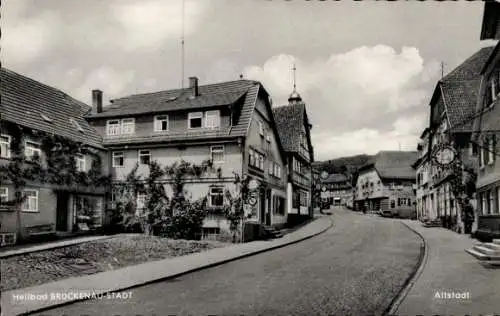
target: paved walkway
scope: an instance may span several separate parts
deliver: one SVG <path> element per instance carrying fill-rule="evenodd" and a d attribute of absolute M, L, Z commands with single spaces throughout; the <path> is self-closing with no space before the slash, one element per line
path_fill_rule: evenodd
<path fill-rule="evenodd" d="M 52 249 L 60 248 L 92 241 L 109 238 L 113 236 L 87 236 L 85 237 L 80 237 L 57 241 L 48 242 L 34 245 L 22 245 L 11 248 L 4 250 L 0 250 L 0 258 L 10 257 L 11 256 L 34 252 L 42 251 Z"/>
<path fill-rule="evenodd" d="M 5 292 L 1 293 L 1 306 L 6 315 L 15 315 L 52 307 L 82 299 L 84 295 L 100 294 L 112 291 L 118 291 L 160 280 L 177 276 L 241 258 L 288 245 L 312 237 L 325 231 L 332 226 L 332 222 L 329 216 L 320 216 L 318 219 L 291 233 L 279 239 L 268 241 L 258 241 L 230 246 L 199 253 L 173 258 L 140 264 L 112 271 L 104 272 L 82 277 L 76 277 L 32 287 Z M 21 299 L 27 295 L 33 295 L 32 299 Z M 65 294 L 55 298 L 56 293 Z"/>
<path fill-rule="evenodd" d="M 477 240 L 471 238 L 467 235 L 462 235 L 443 228 L 425 228 L 419 221 L 401 220 L 424 237 L 427 249 L 422 268 L 417 271 L 415 282 L 400 304 L 394 312 L 395 315 L 491 315 L 500 313 L 500 270 L 483 266 L 472 256 L 464 251 L 476 244 Z M 446 298 L 447 293 L 464 293 L 465 298 Z"/>

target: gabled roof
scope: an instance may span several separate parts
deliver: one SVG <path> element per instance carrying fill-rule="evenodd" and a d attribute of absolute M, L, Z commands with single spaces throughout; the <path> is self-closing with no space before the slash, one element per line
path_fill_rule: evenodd
<path fill-rule="evenodd" d="M 290 152 L 300 152 L 300 138 L 302 126 L 309 124 L 308 118 L 307 116 L 305 103 L 301 102 L 299 103 L 286 105 L 273 108 L 273 114 L 280 139 L 285 151 Z M 312 158 L 312 153 L 309 133 L 307 132 L 308 144 L 311 157 Z M 306 131 L 310 130 L 306 128 Z"/>
<path fill-rule="evenodd" d="M 156 113 L 167 113 L 171 111 L 180 111 L 214 109 L 231 105 L 235 114 L 233 118 L 233 124 L 229 129 L 217 130 L 188 131 L 176 133 L 170 133 L 164 136 L 152 137 L 139 137 L 132 139 L 128 138 L 123 140 L 122 143 L 131 142 L 140 143 L 145 141 L 152 142 L 175 141 L 210 139 L 222 137 L 243 137 L 247 134 L 259 91 L 264 89 L 260 82 L 248 80 L 239 80 L 199 86 L 199 95 L 193 98 L 191 88 L 168 90 L 150 93 L 132 95 L 112 100 L 112 104 L 104 107 L 102 113 L 91 113 L 86 118 L 92 120 L 102 118 L 115 118 L 129 116 L 149 115 Z M 109 140 L 109 144 L 119 144 L 120 140 Z"/>
<path fill-rule="evenodd" d="M 2 120 L 37 130 L 62 136 L 94 147 L 101 148 L 102 139 L 83 117 L 92 109 L 89 106 L 71 97 L 65 93 L 59 90 L 2 67 L 0 70 L 0 79 L 1 103 L 0 112 Z"/>
<path fill-rule="evenodd" d="M 476 103 L 478 98 L 481 81 L 479 78 L 475 80 L 470 80 L 458 82 L 442 82 L 441 87 L 449 121 L 450 124 L 454 132 L 464 132 L 472 130 L 475 112 Z"/>
<path fill-rule="evenodd" d="M 412 180 L 416 178 L 416 174 L 411 165 L 418 159 L 418 152 L 414 151 L 381 151 L 375 155 L 371 163 L 360 168 L 360 170 L 366 170 L 370 168 L 374 168 L 382 179 L 405 179 Z"/>
<path fill-rule="evenodd" d="M 493 52 L 494 46 L 487 46 L 489 47 L 484 47 L 468 58 L 439 81 L 444 82 L 451 81 L 472 80 L 477 79 L 480 77 L 482 69 Z"/>
<path fill-rule="evenodd" d="M 466 132 L 472 130 L 474 113 L 481 82 L 481 73 L 484 66 L 492 54 L 495 47 L 491 46 L 482 48 L 454 69 L 437 83 L 431 100 L 431 104 L 435 104 L 440 98 L 444 103 L 448 119 L 454 132 Z"/>

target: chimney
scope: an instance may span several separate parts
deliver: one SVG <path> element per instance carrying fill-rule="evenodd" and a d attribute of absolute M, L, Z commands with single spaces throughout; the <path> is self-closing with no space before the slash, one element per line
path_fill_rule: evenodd
<path fill-rule="evenodd" d="M 199 92 L 198 79 L 197 77 L 189 77 L 189 78 L 190 85 L 189 86 L 192 90 L 192 94 L 194 97 L 199 96 Z"/>
<path fill-rule="evenodd" d="M 95 108 L 96 113 L 101 113 L 103 109 L 102 102 L 102 96 L 103 92 L 100 90 L 95 89 L 93 90 L 92 91 L 92 106 L 94 110 Z"/>

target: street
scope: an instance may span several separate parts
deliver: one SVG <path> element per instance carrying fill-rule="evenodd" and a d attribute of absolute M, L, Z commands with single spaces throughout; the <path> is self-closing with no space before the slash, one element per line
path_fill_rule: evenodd
<path fill-rule="evenodd" d="M 169 315 L 331 315 L 382 315 L 417 264 L 420 253 L 421 240 L 399 221 L 360 214 L 335 208 L 333 217 L 334 225 L 330 230 L 314 238 L 286 247 L 183 276 L 178 278 L 128 290 L 132 292 L 132 298 L 121 299 L 85 301 L 38 313 L 33 315 Z"/>

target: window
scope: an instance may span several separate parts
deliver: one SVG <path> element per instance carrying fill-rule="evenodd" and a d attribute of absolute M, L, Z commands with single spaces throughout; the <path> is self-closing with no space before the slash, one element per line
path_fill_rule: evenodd
<path fill-rule="evenodd" d="M 113 158 L 112 165 L 114 167 L 123 167 L 124 165 L 124 152 L 113 152 L 112 155 L 112 160 Z"/>
<path fill-rule="evenodd" d="M 168 131 L 169 125 L 169 119 L 168 115 L 159 115 L 154 117 L 154 131 Z"/>
<path fill-rule="evenodd" d="M 27 159 L 31 159 L 36 155 L 41 156 L 41 152 L 40 145 L 39 143 L 30 141 L 26 141 L 25 144 L 25 155 Z"/>
<path fill-rule="evenodd" d="M 485 158 L 483 144 L 484 146 L 484 142 L 480 145 L 482 146 L 478 149 L 479 151 L 479 164 L 480 168 L 483 168 L 485 164 Z"/>
<path fill-rule="evenodd" d="M 494 198 L 495 194 L 494 190 L 492 190 L 488 192 L 489 198 L 489 202 L 488 213 L 491 214 L 495 213 L 494 202 Z"/>
<path fill-rule="evenodd" d="M 480 196 L 481 204 L 481 208 L 482 214 L 487 214 L 486 196 L 486 194 L 485 193 L 481 193 Z"/>
<path fill-rule="evenodd" d="M 11 154 L 10 153 L 10 143 L 11 139 L 10 136 L 5 135 L 1 135 L 0 138 L 0 157 L 5 158 L 10 158 Z"/>
<path fill-rule="evenodd" d="M 391 208 L 395 208 L 395 200 L 391 200 Z"/>
<path fill-rule="evenodd" d="M 264 157 L 263 155 L 259 155 L 259 168 L 262 170 L 264 170 Z"/>
<path fill-rule="evenodd" d="M 44 121 L 51 123 L 53 120 L 46 115 L 42 113 L 40 115 Z"/>
<path fill-rule="evenodd" d="M 27 212 L 38 212 L 38 191 L 36 190 L 24 190 L 24 193 L 26 197 L 23 203 L 22 207 L 22 211 Z"/>
<path fill-rule="evenodd" d="M 281 215 L 285 215 L 285 202 L 283 198 L 282 197 L 274 196 L 273 197 L 273 213 Z"/>
<path fill-rule="evenodd" d="M 201 112 L 194 112 L 188 114 L 188 127 L 189 129 L 200 128 L 202 127 L 202 121 L 203 113 Z"/>
<path fill-rule="evenodd" d="M 259 134 L 263 137 L 264 137 L 264 129 L 263 124 L 260 120 L 258 123 L 259 130 Z"/>
<path fill-rule="evenodd" d="M 0 187 L 0 202 L 4 202 L 8 201 L 8 188 L 4 187 Z"/>
<path fill-rule="evenodd" d="M 71 124 L 76 127 L 78 131 L 83 133 L 84 131 L 84 130 L 78 122 L 76 122 L 76 120 L 72 118 L 71 117 L 70 122 Z"/>
<path fill-rule="evenodd" d="M 494 135 L 493 135 L 489 137 L 488 142 L 488 164 L 492 164 L 494 162 L 495 158 L 495 140 L 496 142 Z"/>
<path fill-rule="evenodd" d="M 210 156 L 213 163 L 224 163 L 224 147 L 225 146 L 221 145 L 210 146 Z"/>
<path fill-rule="evenodd" d="M 270 175 L 274 175 L 274 162 L 270 161 L 272 162 L 269 162 L 269 169 L 268 171 Z"/>
<path fill-rule="evenodd" d="M 218 227 L 203 227 L 202 230 L 202 239 L 207 239 L 211 240 L 213 239 L 215 240 L 220 233 L 220 228 Z"/>
<path fill-rule="evenodd" d="M 121 133 L 126 135 L 131 134 L 133 134 L 135 131 L 135 119 L 133 118 L 129 118 L 125 119 L 122 119 L 121 132 Z"/>
<path fill-rule="evenodd" d="M 497 187 L 497 202 L 496 213 L 499 214 L 500 214 L 500 187 Z"/>
<path fill-rule="evenodd" d="M 107 123 L 107 135 L 110 136 L 115 136 L 120 134 L 120 120 L 108 120 Z"/>
<path fill-rule="evenodd" d="M 205 112 L 205 127 L 208 128 L 216 128 L 220 127 L 220 112 L 219 110 L 215 110 L 213 111 L 209 111 Z"/>
<path fill-rule="evenodd" d="M 140 215 L 144 212 L 146 204 L 146 194 L 142 193 L 138 193 L 136 199 L 136 215 Z"/>
<path fill-rule="evenodd" d="M 224 199 L 223 196 L 223 188 L 221 187 L 211 187 L 209 193 L 209 200 L 208 198 L 209 206 L 212 207 L 218 207 L 223 206 Z"/>
<path fill-rule="evenodd" d="M 255 164 L 255 160 L 254 151 L 251 149 L 249 149 L 249 165 L 254 166 Z"/>
<path fill-rule="evenodd" d="M 274 176 L 275 176 L 279 178 L 281 178 L 281 168 L 279 164 L 275 164 Z"/>
<path fill-rule="evenodd" d="M 150 150 L 139 150 L 139 164 L 144 165 L 149 165 L 151 161 L 151 154 Z"/>
<path fill-rule="evenodd" d="M 495 91 L 496 86 L 495 81 L 496 81 L 494 78 L 491 82 L 491 102 L 495 101 L 496 99 L 496 92 L 498 91 Z"/>
<path fill-rule="evenodd" d="M 76 169 L 77 171 L 81 172 L 85 172 L 86 170 L 86 165 L 85 156 L 83 155 L 78 155 L 75 157 Z"/>

